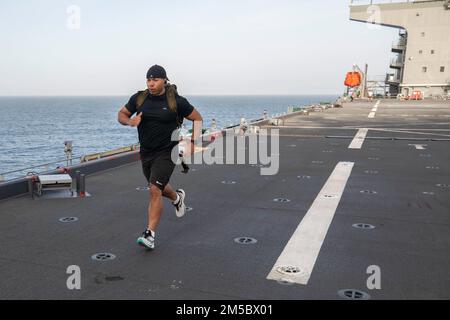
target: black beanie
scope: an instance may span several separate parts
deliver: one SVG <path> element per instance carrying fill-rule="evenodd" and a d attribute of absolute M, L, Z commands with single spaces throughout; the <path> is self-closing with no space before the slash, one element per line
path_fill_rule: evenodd
<path fill-rule="evenodd" d="M 165 69 L 161 66 L 157 65 L 153 65 L 148 71 L 146 77 L 148 78 L 146 79 L 155 78 L 159 78 L 166 79 L 168 80 Z"/>

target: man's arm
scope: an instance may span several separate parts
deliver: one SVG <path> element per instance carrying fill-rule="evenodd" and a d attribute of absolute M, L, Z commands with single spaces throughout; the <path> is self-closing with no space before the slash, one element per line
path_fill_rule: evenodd
<path fill-rule="evenodd" d="M 130 118 L 132 114 L 126 107 L 122 107 L 118 113 L 118 122 L 122 124 L 122 125 L 137 126 L 140 124 L 142 115 L 142 112 L 132 119 L 130 119 Z"/>
<path fill-rule="evenodd" d="M 196 141 L 198 140 L 201 135 L 202 123 L 203 119 L 200 113 L 195 109 L 185 118 L 192 121 L 193 121 L 193 125 L 192 132 L 191 140 Z"/>

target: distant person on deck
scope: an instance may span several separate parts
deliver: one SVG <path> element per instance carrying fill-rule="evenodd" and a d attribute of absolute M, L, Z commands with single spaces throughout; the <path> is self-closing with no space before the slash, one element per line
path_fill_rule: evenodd
<path fill-rule="evenodd" d="M 171 157 L 173 147 L 178 149 L 178 141 L 172 141 L 172 135 L 181 124 L 184 118 L 194 121 L 190 146 L 187 146 L 187 155 L 191 155 L 194 151 L 194 143 L 200 137 L 202 116 L 185 98 L 176 94 L 176 87 L 168 84 L 168 80 L 165 69 L 158 65 L 154 65 L 147 71 L 147 84 L 148 90 L 138 92 L 131 97 L 128 102 L 118 113 L 118 121 L 122 124 L 137 127 L 139 136 L 141 161 L 143 173 L 148 182 L 150 190 L 150 201 L 148 209 L 148 227 L 137 240 L 138 244 L 149 249 L 154 249 L 156 231 L 163 209 L 163 197 L 170 199 L 175 208 L 175 212 L 178 217 L 182 217 L 185 213 L 185 191 L 181 189 L 174 190 L 169 183 L 170 178 L 173 172 L 175 165 Z M 136 117 L 131 118 L 134 113 Z"/>

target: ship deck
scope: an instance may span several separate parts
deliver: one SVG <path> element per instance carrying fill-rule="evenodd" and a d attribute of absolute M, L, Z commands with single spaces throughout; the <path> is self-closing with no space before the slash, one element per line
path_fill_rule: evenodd
<path fill-rule="evenodd" d="M 191 173 L 184 175 L 177 166 L 171 180 L 171 186 L 186 189 L 188 206 L 192 208 L 183 218 L 176 218 L 172 204 L 165 198 L 163 215 L 157 233 L 156 250 L 147 251 L 136 245 L 136 239 L 145 228 L 149 195 L 139 161 L 86 176 L 86 190 L 91 197 L 67 199 L 32 199 L 28 195 L 0 201 L 0 299 L 7 299 L 256 299 L 292 300 L 309 299 L 344 299 L 337 294 L 341 289 L 356 289 L 369 294 L 371 299 L 450 299 L 450 103 L 434 101 L 400 101 L 381 100 L 373 117 L 368 117 L 377 101 L 369 102 L 355 101 L 344 106 L 287 118 L 281 126 L 264 126 L 279 131 L 280 166 L 277 175 L 260 175 L 260 167 L 248 165 L 191 164 Z M 296 274 L 284 276 L 279 272 L 279 281 L 268 279 L 279 258 L 310 274 L 295 282 Z M 69 275 L 65 272 L 70 265 L 79 265 L 81 272 L 81 290 L 69 290 L 66 285 Z M 348 148 L 361 127 L 369 129 L 360 149 Z M 96 261 L 91 258 L 95 253 L 115 254 L 114 260 Z M 244 244 L 234 241 L 242 236 L 258 240 L 253 244 Z M 376 275 L 380 288 L 368 287 L 371 275 Z M 59 222 L 61 217 L 77 217 L 77 221 L 70 223 Z M 353 228 L 356 223 L 370 224 L 374 229 Z M 274 198 L 287 198 L 290 202 L 273 202 Z M 332 193 L 329 200 L 324 193 Z"/>

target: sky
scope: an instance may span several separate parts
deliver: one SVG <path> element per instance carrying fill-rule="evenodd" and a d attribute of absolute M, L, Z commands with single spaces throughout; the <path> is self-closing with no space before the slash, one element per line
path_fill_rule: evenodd
<path fill-rule="evenodd" d="M 369 63 L 369 77 L 386 75 L 391 55 L 391 44 L 398 38 L 398 30 L 384 27 L 370 28 L 367 24 L 349 21 L 349 0 L 323 0 L 319 1 L 287 0 L 274 1 L 258 0 L 176 0 L 166 1 L 140 0 L 126 1 L 94 0 L 24 0 L 20 1 L 0 0 L 0 96 L 109 95 L 129 95 L 146 87 L 146 71 L 153 63 L 164 66 L 172 83 L 176 83 L 182 95 L 285 95 L 308 94 L 338 94 L 344 92 L 343 82 L 346 74 L 356 63 L 362 68 L 365 63 Z"/>

